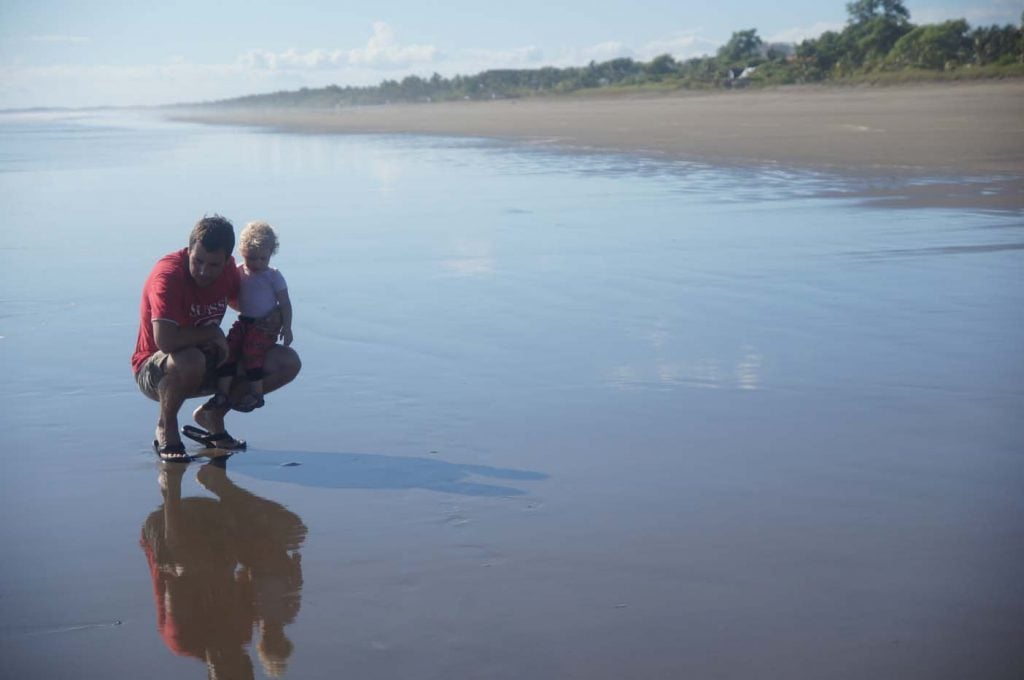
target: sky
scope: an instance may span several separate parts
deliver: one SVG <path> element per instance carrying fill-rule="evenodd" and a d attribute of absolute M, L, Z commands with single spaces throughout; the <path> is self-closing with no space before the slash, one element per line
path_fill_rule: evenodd
<path fill-rule="evenodd" d="M 256 0 L 180 0 L 160 3 L 149 0 L 0 0 L 0 108 L 154 105 L 214 100 L 250 94 L 336 85 L 372 85 L 410 75 L 471 75 L 487 69 L 578 65 L 620 57 L 648 60 L 664 52 L 681 59 L 714 53 L 735 31 L 753 28 L 767 42 L 794 42 L 842 27 L 846 20 L 845 0 L 781 0 L 781 4 L 757 0 L 649 0 L 626 2 L 611 0 L 523 0 L 494 4 L 478 0 L 352 2 L 348 0 L 295 0 L 287 3 Z M 965 17 L 972 26 L 1021 22 L 1024 0 L 903 0 L 916 25 Z"/>

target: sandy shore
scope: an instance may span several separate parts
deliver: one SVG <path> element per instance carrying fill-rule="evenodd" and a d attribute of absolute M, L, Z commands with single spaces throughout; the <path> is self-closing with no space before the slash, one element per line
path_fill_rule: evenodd
<path fill-rule="evenodd" d="M 934 84 L 886 88 L 843 88 L 799 87 L 770 90 L 636 97 L 543 99 L 356 107 L 334 111 L 250 110 L 191 111 L 175 117 L 201 122 L 263 125 L 298 131 L 352 133 L 407 133 L 480 136 L 526 140 L 550 145 L 626 151 L 720 162 L 765 163 L 829 168 L 847 171 L 974 174 L 1001 173 L 1024 174 L 1024 81 Z"/>
<path fill-rule="evenodd" d="M 1021 566 L 1024 562 L 1023 366 L 1020 349 L 1024 256 L 1021 214 L 873 210 L 787 191 L 784 172 L 765 191 L 738 185 L 758 173 L 676 173 L 621 173 L 631 162 L 581 162 L 574 156 L 383 139 L 154 125 L 146 114 L 66 113 L 8 126 L 0 198 L 9 208 L 0 238 L 4 260 L 0 421 L 6 462 L 0 484 L 0 656 L 10 678 L 283 678 L 298 680 L 433 678 L 510 680 L 964 678 L 1023 678 Z M 237 222 L 266 217 L 282 227 L 281 265 L 292 287 L 303 374 L 254 413 L 229 415 L 229 430 L 250 444 L 222 470 L 191 464 L 163 477 L 149 444 L 158 413 L 129 374 L 141 285 L 157 257 L 185 244 L 190 224 L 204 212 L 221 210 Z M 859 183 L 795 180 L 796 187 Z M 37 275 L 40 251 L 55 275 Z"/>

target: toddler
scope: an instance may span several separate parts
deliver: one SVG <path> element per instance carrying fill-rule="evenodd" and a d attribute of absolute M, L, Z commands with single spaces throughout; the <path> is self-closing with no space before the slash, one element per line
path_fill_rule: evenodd
<path fill-rule="evenodd" d="M 240 278 L 239 317 L 230 330 L 227 339 L 230 351 L 229 359 L 218 371 L 217 392 L 207 405 L 219 407 L 228 403 L 227 395 L 237 371 L 239 357 L 251 390 L 232 406 L 236 410 L 245 412 L 264 406 L 263 363 L 266 352 L 280 338 L 285 347 L 293 342 L 292 325 L 292 309 L 285 279 L 278 269 L 270 267 L 270 259 L 278 250 L 278 240 L 274 229 L 266 221 L 255 221 L 247 224 L 239 236 L 239 250 L 244 262 L 238 268 Z"/>

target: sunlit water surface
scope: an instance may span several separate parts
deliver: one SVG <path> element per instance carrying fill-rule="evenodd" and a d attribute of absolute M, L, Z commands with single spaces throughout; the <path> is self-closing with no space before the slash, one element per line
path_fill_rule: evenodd
<path fill-rule="evenodd" d="M 207 664 L 223 677 L 367 678 L 1022 677 L 1024 632 L 1024 446 L 1024 220 L 1021 212 L 881 208 L 819 195 L 845 189 L 841 180 L 821 175 L 709 167 L 446 138 L 300 135 L 173 124 L 131 114 L 25 114 L 0 117 L 0 363 L 0 421 L 4 468 L 0 481 L 0 674 L 16 677 L 206 677 Z M 236 222 L 266 218 L 278 228 L 282 247 L 274 262 L 286 275 L 295 309 L 295 347 L 305 363 L 301 377 L 254 415 L 230 417 L 229 428 L 252 443 L 224 472 L 192 464 L 165 506 L 150 449 L 156 407 L 138 394 L 129 372 L 142 282 L 158 256 L 183 246 L 194 221 L 216 211 Z"/>

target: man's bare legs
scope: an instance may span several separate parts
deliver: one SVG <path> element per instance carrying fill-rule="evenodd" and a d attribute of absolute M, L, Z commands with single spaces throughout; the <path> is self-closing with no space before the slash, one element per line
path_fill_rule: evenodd
<path fill-rule="evenodd" d="M 271 392 L 291 382 L 298 374 L 301 369 L 301 361 L 297 353 L 289 347 L 275 345 L 267 351 L 264 361 L 264 371 L 263 384 L 265 393 Z M 212 434 L 220 434 L 226 431 L 224 423 L 224 416 L 231 408 L 211 408 L 205 409 L 201 406 L 193 412 L 193 418 L 199 425 Z M 237 378 L 233 384 L 230 397 L 232 404 L 250 392 L 250 384 L 243 378 Z"/>
<path fill-rule="evenodd" d="M 179 522 L 181 506 L 181 494 L 182 480 L 186 466 L 180 465 L 163 465 L 158 479 L 164 500 L 164 538 L 166 545 L 173 549 L 179 547 Z"/>
<path fill-rule="evenodd" d="M 164 375 L 157 387 L 159 403 L 159 413 L 156 431 L 156 438 L 160 446 L 181 444 L 178 421 L 178 413 L 185 400 L 199 391 L 206 369 L 206 360 L 204 355 L 198 348 L 190 347 L 168 355 L 164 367 Z"/>

